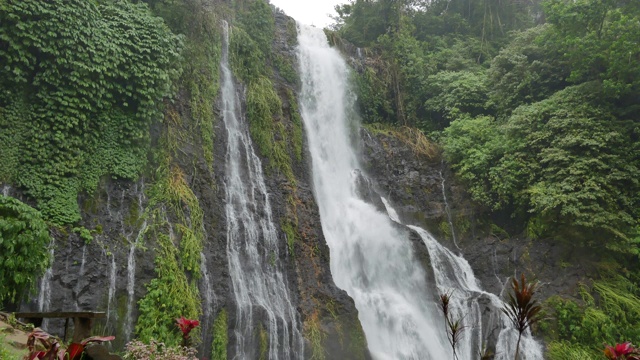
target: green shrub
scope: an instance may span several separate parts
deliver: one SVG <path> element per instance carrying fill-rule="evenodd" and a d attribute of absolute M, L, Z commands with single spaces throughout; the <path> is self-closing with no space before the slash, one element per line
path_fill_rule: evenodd
<path fill-rule="evenodd" d="M 5 300 L 14 301 L 27 289 L 33 285 L 36 278 L 44 273 L 50 262 L 47 246 L 50 242 L 49 230 L 47 224 L 43 221 L 41 213 L 29 206 L 16 199 L 0 195 L 0 304 Z"/>

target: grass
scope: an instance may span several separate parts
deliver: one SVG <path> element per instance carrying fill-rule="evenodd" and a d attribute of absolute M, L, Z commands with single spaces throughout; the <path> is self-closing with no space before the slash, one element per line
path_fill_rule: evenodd
<path fill-rule="evenodd" d="M 382 134 L 388 136 L 394 137 L 409 146 L 416 155 L 428 157 L 427 158 L 433 160 L 439 156 L 440 152 L 439 148 L 436 143 L 429 140 L 420 129 L 405 126 L 399 127 L 386 124 L 378 123 L 366 124 L 364 126 L 374 134 Z"/>

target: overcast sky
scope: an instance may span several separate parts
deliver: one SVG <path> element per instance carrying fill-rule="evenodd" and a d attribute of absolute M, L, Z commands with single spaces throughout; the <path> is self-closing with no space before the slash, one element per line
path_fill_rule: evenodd
<path fill-rule="evenodd" d="M 335 15 L 334 7 L 336 4 L 340 4 L 348 2 L 348 0 L 271 0 L 270 2 L 282 10 L 288 15 L 305 24 L 314 25 L 318 27 L 324 27 L 333 22 L 328 15 Z"/>

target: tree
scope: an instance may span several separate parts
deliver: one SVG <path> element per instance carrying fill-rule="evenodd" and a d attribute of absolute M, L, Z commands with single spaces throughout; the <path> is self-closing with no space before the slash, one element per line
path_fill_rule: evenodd
<path fill-rule="evenodd" d="M 580 0 L 576 1 L 554 0 L 546 0 L 543 5 L 548 22 L 553 25 L 552 40 L 562 46 L 565 58 L 571 63 L 572 72 L 569 80 L 575 83 L 597 80 L 602 82 L 605 94 L 622 102 L 623 107 L 630 106 L 634 108 L 626 113 L 637 113 L 638 107 L 636 99 L 640 93 L 640 28 L 637 23 L 640 19 L 640 3 L 636 1 L 614 0 Z"/>
<path fill-rule="evenodd" d="M 0 303 L 6 300 L 16 301 L 22 293 L 32 285 L 37 277 L 43 274 L 50 262 L 48 255 L 47 246 L 50 242 L 49 230 L 40 213 L 31 207 L 14 198 L 0 195 Z"/>

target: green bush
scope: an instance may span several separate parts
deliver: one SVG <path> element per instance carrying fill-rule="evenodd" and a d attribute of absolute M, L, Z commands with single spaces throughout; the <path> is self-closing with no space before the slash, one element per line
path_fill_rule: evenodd
<path fill-rule="evenodd" d="M 118 1 L 97 3 L 83 0 L 54 0 L 45 2 L 37 0 L 10 0 L 0 3 L 0 130 L 0 153 L 9 159 L 0 166 L 2 180 L 20 185 L 37 203 L 45 218 L 59 224 L 73 223 L 80 219 L 77 196 L 80 191 L 94 191 L 100 177 L 107 175 L 130 179 L 136 178 L 144 165 L 150 124 L 161 119 L 161 100 L 170 94 L 172 81 L 179 73 L 178 60 L 183 40 L 171 32 L 161 19 L 153 16 L 145 4 Z"/>
<path fill-rule="evenodd" d="M 43 221 L 41 213 L 29 206 L 16 199 L 0 195 L 0 304 L 5 300 L 15 301 L 23 291 L 32 286 L 36 278 L 44 273 L 49 264 L 50 260 L 48 255 L 47 246 L 50 242 L 48 225 Z"/>

